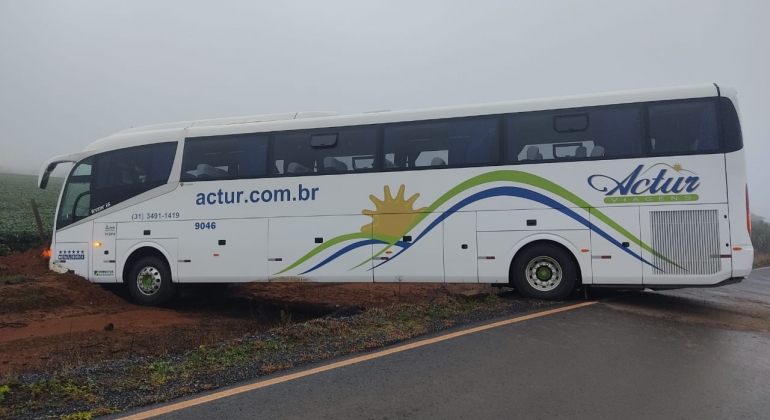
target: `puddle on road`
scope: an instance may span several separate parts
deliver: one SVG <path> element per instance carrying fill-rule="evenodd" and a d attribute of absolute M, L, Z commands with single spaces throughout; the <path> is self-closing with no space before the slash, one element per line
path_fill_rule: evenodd
<path fill-rule="evenodd" d="M 650 291 L 630 292 L 603 301 L 603 304 L 611 308 L 647 316 L 670 319 L 681 322 L 705 324 L 732 330 L 762 332 L 770 332 L 770 308 L 760 302 L 746 302 L 741 298 L 730 296 L 726 298 L 713 299 L 710 292 L 695 290 L 679 291 L 654 292 Z"/>

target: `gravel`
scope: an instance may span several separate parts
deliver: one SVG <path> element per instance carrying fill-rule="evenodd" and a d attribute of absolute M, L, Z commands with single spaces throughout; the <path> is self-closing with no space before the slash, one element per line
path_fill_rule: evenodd
<path fill-rule="evenodd" d="M 308 341 L 294 344 L 290 343 L 281 349 L 257 353 L 228 365 L 207 365 L 203 369 L 185 370 L 183 374 L 177 374 L 159 386 L 152 386 L 148 366 L 155 362 L 164 362 L 172 366 L 181 366 L 190 360 L 190 356 L 199 349 L 180 354 L 157 357 L 140 357 L 106 362 L 95 365 L 81 367 L 56 374 L 27 374 L 19 376 L 18 380 L 21 385 L 28 385 L 37 381 L 58 378 L 63 381 L 73 380 L 77 383 L 93 383 L 97 402 L 45 399 L 40 402 L 40 408 L 23 413 L 17 418 L 26 419 L 48 418 L 100 408 L 112 411 L 120 411 L 169 400 L 173 398 L 232 385 L 240 382 L 257 380 L 285 369 L 302 367 L 344 355 L 370 351 L 418 337 L 499 317 L 504 317 L 553 305 L 555 303 L 524 299 L 507 292 L 501 294 L 493 310 L 486 307 L 447 317 L 421 318 L 421 330 L 416 334 L 406 334 L 406 337 L 392 338 L 382 331 L 373 331 L 369 334 L 340 337 L 320 335 L 310 337 Z M 298 331 L 303 328 L 303 323 L 281 327 L 227 342 L 211 350 L 256 343 L 284 343 L 283 338 L 294 329 Z M 333 320 L 353 328 L 361 325 L 367 315 L 366 309 L 359 307 L 339 309 L 321 319 Z M 265 367 L 285 368 L 265 373 Z"/>

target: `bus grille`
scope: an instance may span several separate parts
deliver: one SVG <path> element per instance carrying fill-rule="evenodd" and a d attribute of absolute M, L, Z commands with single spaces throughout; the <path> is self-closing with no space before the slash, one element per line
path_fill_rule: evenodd
<path fill-rule="evenodd" d="M 673 264 L 657 256 L 653 256 L 653 264 L 662 269 L 664 274 L 685 275 L 714 274 L 721 270 L 718 210 L 685 210 L 683 211 L 650 211 L 651 235 L 651 245 L 653 249 L 676 264 Z"/>

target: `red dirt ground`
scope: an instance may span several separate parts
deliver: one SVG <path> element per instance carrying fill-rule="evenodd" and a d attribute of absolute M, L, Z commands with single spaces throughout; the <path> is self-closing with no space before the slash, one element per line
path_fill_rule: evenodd
<path fill-rule="evenodd" d="M 473 294 L 488 290 L 490 286 L 393 283 L 321 284 L 317 283 L 251 283 L 232 288 L 224 299 L 197 297 L 178 300 L 167 308 L 152 308 L 133 305 L 115 294 L 72 274 L 57 274 L 49 271 L 41 249 L 37 249 L 0 258 L 0 374 L 57 369 L 125 357 L 179 352 L 201 345 L 211 345 L 223 340 L 272 327 L 280 320 L 280 308 L 285 307 L 296 321 L 319 315 L 319 308 L 327 308 L 326 313 L 342 307 L 358 306 L 367 307 L 404 302 L 430 301 L 458 293 Z"/>

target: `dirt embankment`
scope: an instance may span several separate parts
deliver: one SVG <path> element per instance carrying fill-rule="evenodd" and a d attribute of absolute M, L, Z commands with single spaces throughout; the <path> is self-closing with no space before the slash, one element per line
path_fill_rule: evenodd
<path fill-rule="evenodd" d="M 374 284 L 254 283 L 232 288 L 222 298 L 214 298 L 204 293 L 178 300 L 167 308 L 150 308 L 133 305 L 114 293 L 72 274 L 57 274 L 48 270 L 40 248 L 0 258 L 0 374 L 59 369 L 112 359 L 179 352 L 202 345 L 212 345 L 223 340 L 265 330 L 289 319 L 298 321 L 353 307 L 371 307 L 394 303 L 438 300 L 450 293 L 476 294 L 489 287 L 476 285 L 395 284 Z"/>
<path fill-rule="evenodd" d="M 187 325 L 196 321 L 173 310 L 138 307 L 128 303 L 113 293 L 72 274 L 58 274 L 48 271 L 40 249 L 0 258 L 0 374 L 75 365 L 92 360 L 125 356 L 130 353 L 147 353 L 139 346 L 151 338 L 153 332 L 177 325 Z"/>

